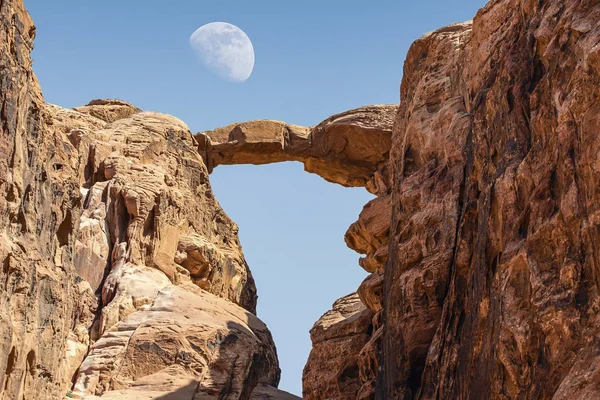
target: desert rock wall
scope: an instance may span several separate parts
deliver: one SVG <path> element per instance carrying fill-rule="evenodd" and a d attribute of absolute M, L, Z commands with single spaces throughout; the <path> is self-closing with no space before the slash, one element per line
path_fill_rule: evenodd
<path fill-rule="evenodd" d="M 595 361 L 598 300 L 597 266 L 597 151 L 600 111 L 600 70 L 598 62 L 600 34 L 600 4 L 595 1 L 521 1 L 501 0 L 488 2 L 471 23 L 453 25 L 424 36 L 411 47 L 405 65 L 400 107 L 395 126 L 391 160 L 394 172 L 392 195 L 393 212 L 388 259 L 384 277 L 384 342 L 378 398 L 544 398 L 598 398 Z"/>
<path fill-rule="evenodd" d="M 49 127 L 49 120 L 38 83 L 32 71 L 30 53 L 35 35 L 35 28 L 21 0 L 0 1 L 0 177 L 0 399 L 30 398 L 35 391 L 37 398 L 56 398 L 65 386 L 64 360 L 67 349 L 67 337 L 71 329 L 77 301 L 73 258 L 75 216 L 82 206 L 77 181 L 59 171 L 68 158 L 60 140 L 56 140 Z"/>
<path fill-rule="evenodd" d="M 188 126 L 171 116 L 146 112 L 119 100 L 97 100 L 73 110 L 45 104 L 31 67 L 30 55 L 36 30 L 21 1 L 11 0 L 0 3 L 1 46 L 0 97 L 2 106 L 0 114 L 0 231 L 0 399 L 112 398 L 159 398 L 176 393 L 184 398 L 246 399 L 291 396 L 276 390 L 280 375 L 275 347 L 268 329 L 254 314 L 258 295 L 237 236 L 237 226 L 226 216 L 211 192 L 207 171 Z"/>

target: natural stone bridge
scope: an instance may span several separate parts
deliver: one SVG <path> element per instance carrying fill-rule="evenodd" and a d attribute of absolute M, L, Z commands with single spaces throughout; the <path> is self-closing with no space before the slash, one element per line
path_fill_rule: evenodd
<path fill-rule="evenodd" d="M 358 262 L 369 274 L 356 293 L 338 300 L 334 305 L 315 325 L 311 331 L 313 347 L 303 374 L 304 398 L 315 399 L 323 397 L 345 398 L 359 392 L 359 398 L 368 398 L 374 392 L 377 370 L 377 350 L 382 332 L 381 325 L 383 267 L 387 259 L 389 230 L 391 218 L 390 173 L 389 162 L 393 123 L 398 107 L 389 105 L 374 105 L 359 108 L 335 115 L 311 128 L 287 124 L 281 121 L 259 120 L 234 124 L 195 135 L 201 153 L 210 174 L 217 165 L 251 164 L 259 165 L 287 161 L 301 161 L 306 171 L 317 174 L 330 182 L 351 187 L 362 186 L 377 197 L 365 206 L 358 220 L 350 226 L 345 236 L 346 243 L 352 249 L 366 256 Z"/>
<path fill-rule="evenodd" d="M 49 125 L 48 132 L 60 139 L 65 153 L 53 160 L 54 169 L 71 180 L 81 197 L 79 208 L 65 211 L 64 220 L 74 226 L 59 231 L 59 244 L 72 241 L 72 253 L 65 257 L 79 281 L 70 306 L 78 318 L 68 342 L 69 348 L 60 384 L 63 392 L 72 387 L 72 397 L 83 398 L 96 393 L 107 399 L 133 395 L 137 390 L 159 397 L 166 393 L 218 393 L 230 389 L 229 398 L 246 397 L 252 392 L 252 399 L 285 398 L 283 393 L 275 389 L 280 376 L 275 348 L 267 327 L 255 317 L 256 289 L 237 237 L 237 227 L 220 208 L 210 188 L 207 174 L 220 164 L 260 164 L 296 160 L 304 163 L 306 169 L 340 185 L 365 187 L 378 197 L 367 204 L 346 235 L 347 245 L 366 256 L 359 262 L 371 274 L 356 292 L 339 300 L 311 329 L 313 348 L 304 373 L 304 398 L 343 397 L 350 392 L 372 393 L 377 373 L 376 342 L 381 335 L 381 289 L 391 215 L 388 168 L 395 106 L 367 106 L 336 115 L 309 129 L 276 121 L 251 121 L 193 135 L 183 122 L 169 115 L 147 112 L 120 100 L 96 100 L 71 110 L 45 104 Z M 183 369 L 174 362 L 182 351 L 199 366 L 198 371 Z M 210 348 L 223 337 L 229 337 L 215 354 Z M 161 362 L 146 362 L 161 354 Z M 135 380 L 137 387 L 128 387 Z"/>
<path fill-rule="evenodd" d="M 366 186 L 380 166 L 387 160 L 391 146 L 392 125 L 398 106 L 384 105 L 376 105 L 358 108 L 332 116 L 321 123 L 311 128 L 288 124 L 280 121 L 260 120 L 234 124 L 211 131 L 200 133 L 195 136 L 199 144 L 199 149 L 210 172 L 219 165 L 246 164 L 266 164 L 287 161 L 299 161 L 303 163 L 306 171 L 318 174 L 328 181 L 346 186 Z"/>

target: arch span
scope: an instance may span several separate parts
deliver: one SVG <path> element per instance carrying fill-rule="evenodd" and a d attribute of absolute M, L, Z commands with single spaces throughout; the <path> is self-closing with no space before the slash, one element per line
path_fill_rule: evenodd
<path fill-rule="evenodd" d="M 377 197 L 366 204 L 357 221 L 350 226 L 345 235 L 346 245 L 363 256 L 358 263 L 370 274 L 355 292 L 336 301 L 330 310 L 319 319 L 311 330 L 312 350 L 303 373 L 303 396 L 307 399 L 330 398 L 344 398 L 360 392 L 359 398 L 367 398 L 374 394 L 377 369 L 377 353 L 382 332 L 381 322 L 383 270 L 388 254 L 388 239 L 391 220 L 390 172 L 389 159 L 393 122 L 398 106 L 384 105 L 362 107 L 332 116 L 314 127 L 304 127 L 271 120 L 258 120 L 239 123 L 196 134 L 199 150 L 210 173 L 219 165 L 251 164 L 258 165 L 289 161 L 303 162 L 305 171 L 317 174 L 327 181 L 349 187 L 364 187 Z"/>
<path fill-rule="evenodd" d="M 328 181 L 350 187 L 367 186 L 376 172 L 388 158 L 391 145 L 392 125 L 398 106 L 388 105 L 372 105 L 358 108 L 332 116 L 314 127 L 305 127 L 272 120 L 257 120 L 233 124 L 217 129 L 196 134 L 199 150 L 210 172 L 219 165 L 252 164 L 259 165 L 287 161 L 299 161 L 303 163 L 306 171 L 317 174 Z"/>

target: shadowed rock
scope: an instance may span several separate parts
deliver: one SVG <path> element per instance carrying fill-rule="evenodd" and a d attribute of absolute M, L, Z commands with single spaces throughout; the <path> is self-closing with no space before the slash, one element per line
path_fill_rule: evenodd
<path fill-rule="evenodd" d="M 303 397 L 308 400 L 316 400 L 329 398 L 344 399 L 355 398 L 362 385 L 359 370 L 359 353 L 371 337 L 373 313 L 363 305 L 356 294 L 351 294 L 336 301 L 331 310 L 324 314 L 315 324 L 311 330 L 311 338 L 313 346 L 303 373 Z"/>

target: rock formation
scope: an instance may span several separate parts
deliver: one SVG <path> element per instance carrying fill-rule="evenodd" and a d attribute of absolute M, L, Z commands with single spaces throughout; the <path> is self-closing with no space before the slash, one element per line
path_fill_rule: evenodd
<path fill-rule="evenodd" d="M 56 399 L 65 396 L 79 398 L 161 398 L 169 394 L 179 398 L 262 399 L 290 396 L 275 389 L 280 376 L 274 343 L 266 326 L 254 315 L 257 295 L 253 280 L 242 253 L 235 226 L 215 200 L 208 182 L 208 174 L 189 129 L 179 120 L 162 114 L 143 112 L 130 104 L 114 100 L 98 100 L 73 110 L 45 104 L 31 69 L 30 53 L 35 30 L 21 1 L 11 0 L 0 3 L 2 46 L 0 173 L 0 227 L 0 259 L 3 265 L 0 274 L 0 399 Z"/>
<path fill-rule="evenodd" d="M 379 197 L 367 205 L 346 236 L 347 245 L 365 255 L 359 264 L 372 273 L 357 290 L 362 301 L 374 314 L 371 338 L 358 354 L 360 387 L 344 392 L 346 377 L 338 368 L 355 360 L 337 349 L 330 339 L 337 328 L 343 340 L 345 323 L 339 303 L 316 324 L 313 333 L 314 347 L 305 372 L 305 398 L 313 398 L 504 398 L 597 397 L 599 390 L 595 384 L 597 307 L 596 260 L 596 146 L 600 115 L 600 5 L 593 1 L 544 2 L 500 0 L 491 2 L 470 22 L 442 28 L 417 40 L 408 53 L 401 92 L 402 102 L 394 123 L 393 145 L 388 164 L 383 158 L 356 185 L 364 185 Z M 332 179 L 323 173 L 325 179 L 348 185 L 348 179 Z M 343 323 L 331 322 L 331 315 L 338 315 Z M 253 162 L 251 157 L 245 153 L 243 162 Z M 226 154 L 227 161 L 236 162 L 235 157 Z M 234 133 L 228 142 L 238 140 Z"/>
<path fill-rule="evenodd" d="M 491 2 L 477 14 L 473 22 L 451 26 L 425 36 L 412 45 L 406 60 L 401 92 L 401 104 L 395 126 L 391 160 L 393 165 L 392 218 L 388 261 L 384 269 L 384 321 L 382 361 L 383 372 L 378 386 L 379 398 L 555 398 L 598 398 L 600 391 L 596 383 L 597 323 L 598 316 L 597 251 L 598 175 L 596 171 L 600 118 L 600 4 L 596 1 L 524 1 L 502 0 Z"/>
<path fill-rule="evenodd" d="M 184 123 L 171 116 L 147 112 L 120 100 L 98 100 L 71 110 L 45 104 L 32 70 L 30 56 L 35 30 L 21 0 L 0 1 L 0 191 L 0 399 L 56 399 L 65 396 L 90 399 L 296 399 L 277 389 L 279 370 L 275 347 L 268 329 L 255 315 L 257 293 L 234 226 L 212 194 L 207 176 L 218 165 L 301 161 L 307 170 L 343 186 L 362 186 L 375 195 L 345 234 L 346 245 L 363 255 L 358 264 L 370 274 L 355 292 L 337 301 L 310 330 L 313 347 L 303 374 L 305 399 L 598 398 L 599 308 L 598 270 L 600 158 L 600 3 L 594 0 L 492 0 L 471 22 L 453 25 L 428 34 L 412 44 L 405 63 L 400 106 L 368 106 L 340 113 L 310 128 L 273 121 L 249 121 L 193 135 Z"/>
<path fill-rule="evenodd" d="M 210 172 L 219 165 L 242 164 L 253 164 L 258 165 L 286 161 L 302 161 L 306 171 L 318 174 L 328 181 L 346 186 L 363 186 L 369 181 L 380 164 L 388 159 L 391 143 L 391 129 L 397 106 L 380 105 L 363 107 L 332 116 L 313 128 L 290 125 L 280 121 L 262 120 L 239 123 L 195 135 L 201 152 Z"/>
<path fill-rule="evenodd" d="M 0 5 L 0 272 L 0 399 L 32 398 L 32 392 L 39 399 L 50 399 L 58 397 L 65 379 L 64 362 L 69 334 L 78 297 L 78 292 L 73 265 L 75 239 L 73 233 L 74 215 L 82 208 L 78 182 L 72 176 L 63 174 L 59 166 L 68 163 L 68 155 L 47 126 L 49 117 L 45 112 L 43 99 L 36 79 L 32 72 L 30 55 L 36 30 L 21 1 L 2 1 Z"/>
<path fill-rule="evenodd" d="M 132 106 L 112 101 L 96 101 L 72 111 L 48 105 L 56 136 L 70 140 L 64 146 L 72 152 L 71 165 L 62 166 L 81 178 L 81 191 L 84 197 L 78 224 L 74 266 L 77 274 L 89 284 L 89 293 L 99 293 L 99 302 L 94 318 L 82 320 L 75 346 L 81 347 L 85 358 L 77 360 L 72 395 L 79 398 L 93 393 L 103 397 L 141 395 L 156 397 L 180 390 L 223 398 L 247 398 L 258 383 L 277 385 L 279 376 L 275 350 L 268 329 L 255 317 L 256 291 L 237 238 L 237 228 L 222 211 L 212 194 L 204 167 L 187 126 L 173 117 L 155 113 L 140 112 Z M 79 316 L 89 314 L 89 310 L 78 310 Z"/>
<path fill-rule="evenodd" d="M 303 374 L 303 397 L 309 400 L 333 398 L 340 399 L 368 398 L 374 396 L 379 363 L 377 359 L 382 331 L 381 319 L 383 274 L 383 267 L 387 259 L 388 235 L 391 219 L 390 153 L 393 123 L 398 107 L 389 104 L 363 107 L 335 115 L 311 128 L 292 125 L 279 121 L 264 120 L 243 122 L 195 135 L 199 149 L 210 171 L 219 165 L 234 164 L 262 164 L 286 161 L 304 162 L 305 170 L 317 174 L 330 182 L 348 186 L 362 186 L 378 197 L 366 205 L 357 222 L 350 227 L 346 235 L 346 244 L 364 256 L 359 263 L 370 275 L 356 293 L 339 300 L 315 325 L 311 332 L 313 348 Z"/>
<path fill-rule="evenodd" d="M 373 312 L 367 309 L 356 294 L 352 294 L 335 302 L 332 309 L 322 316 L 320 320 L 316 322 L 310 333 L 313 346 L 311 353 L 303 373 L 303 390 L 305 399 L 344 398 L 355 398 L 363 383 L 360 376 L 359 357 L 361 351 L 370 340 L 373 328 L 372 324 Z"/>

